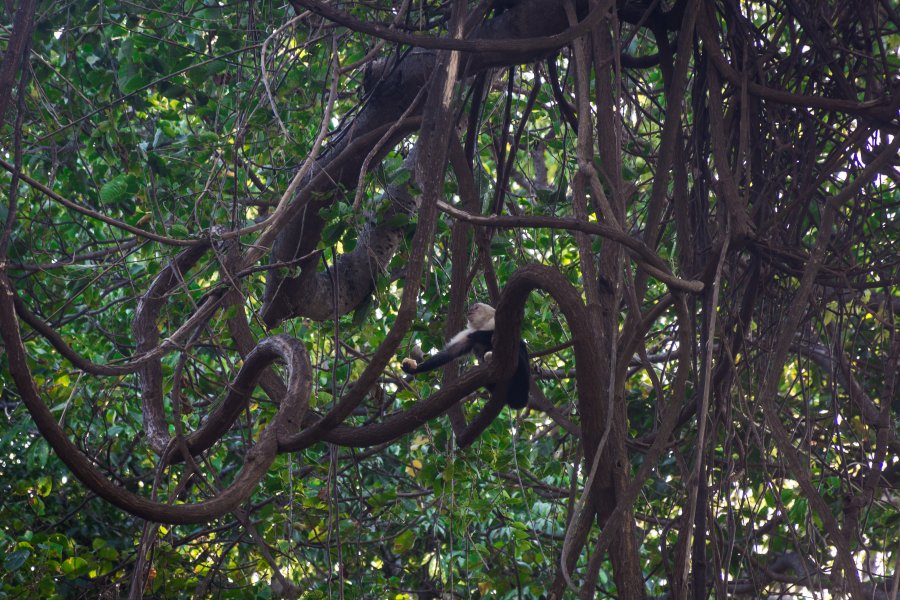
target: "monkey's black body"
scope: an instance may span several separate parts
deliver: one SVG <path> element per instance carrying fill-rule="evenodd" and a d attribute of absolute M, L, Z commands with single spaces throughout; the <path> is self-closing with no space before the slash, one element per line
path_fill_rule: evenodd
<path fill-rule="evenodd" d="M 493 330 L 473 330 L 463 337 L 457 336 L 442 350 L 422 363 L 412 367 L 405 360 L 401 365 L 404 371 L 409 374 L 416 374 L 436 369 L 470 352 L 474 354 L 483 362 L 486 353 L 492 350 L 492 344 Z M 509 382 L 506 402 L 511 408 L 520 409 L 525 407 L 528 400 L 530 384 L 530 375 L 529 356 L 525 342 L 519 341 L 519 355 L 515 371 Z M 493 393 L 496 384 L 484 386 Z"/>

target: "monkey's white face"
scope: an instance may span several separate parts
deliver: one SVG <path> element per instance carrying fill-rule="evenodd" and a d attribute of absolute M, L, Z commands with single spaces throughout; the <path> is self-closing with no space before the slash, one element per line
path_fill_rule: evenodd
<path fill-rule="evenodd" d="M 470 306 L 467 313 L 467 319 L 470 328 L 477 330 L 484 330 L 493 329 L 493 321 L 495 313 L 495 309 L 487 304 L 481 303 L 475 303 Z"/>

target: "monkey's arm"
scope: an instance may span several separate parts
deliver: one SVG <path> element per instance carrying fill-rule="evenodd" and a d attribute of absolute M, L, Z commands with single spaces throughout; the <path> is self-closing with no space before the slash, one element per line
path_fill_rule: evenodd
<path fill-rule="evenodd" d="M 442 350 L 419 365 L 414 359 L 408 358 L 404 359 L 401 364 L 402 370 L 408 374 L 416 374 L 429 371 L 442 366 L 472 351 L 474 345 L 474 341 L 471 336 L 467 336 L 450 343 Z"/>

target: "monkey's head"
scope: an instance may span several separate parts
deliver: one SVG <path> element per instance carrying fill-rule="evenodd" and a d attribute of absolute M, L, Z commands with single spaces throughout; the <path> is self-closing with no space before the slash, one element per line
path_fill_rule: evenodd
<path fill-rule="evenodd" d="M 492 330 L 494 327 L 494 321 L 495 309 L 487 304 L 481 303 L 475 303 L 470 306 L 467 312 L 467 320 L 470 328 L 477 330 Z"/>

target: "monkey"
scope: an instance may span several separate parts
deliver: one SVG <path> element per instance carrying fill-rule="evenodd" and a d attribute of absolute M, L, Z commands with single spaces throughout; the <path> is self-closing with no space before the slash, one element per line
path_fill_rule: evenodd
<path fill-rule="evenodd" d="M 495 326 L 494 320 L 495 308 L 483 303 L 475 303 L 467 310 L 467 328 L 455 334 L 442 350 L 420 364 L 413 358 L 407 358 L 402 361 L 401 368 L 408 374 L 413 375 L 429 371 L 444 365 L 451 361 L 471 352 L 477 356 L 480 362 L 491 359 L 492 353 L 492 339 Z M 516 368 L 509 382 L 507 397 L 507 404 L 514 409 L 522 409 L 527 405 L 531 378 L 527 345 L 520 340 L 518 358 Z M 485 387 L 492 392 L 495 386 L 493 384 Z"/>

